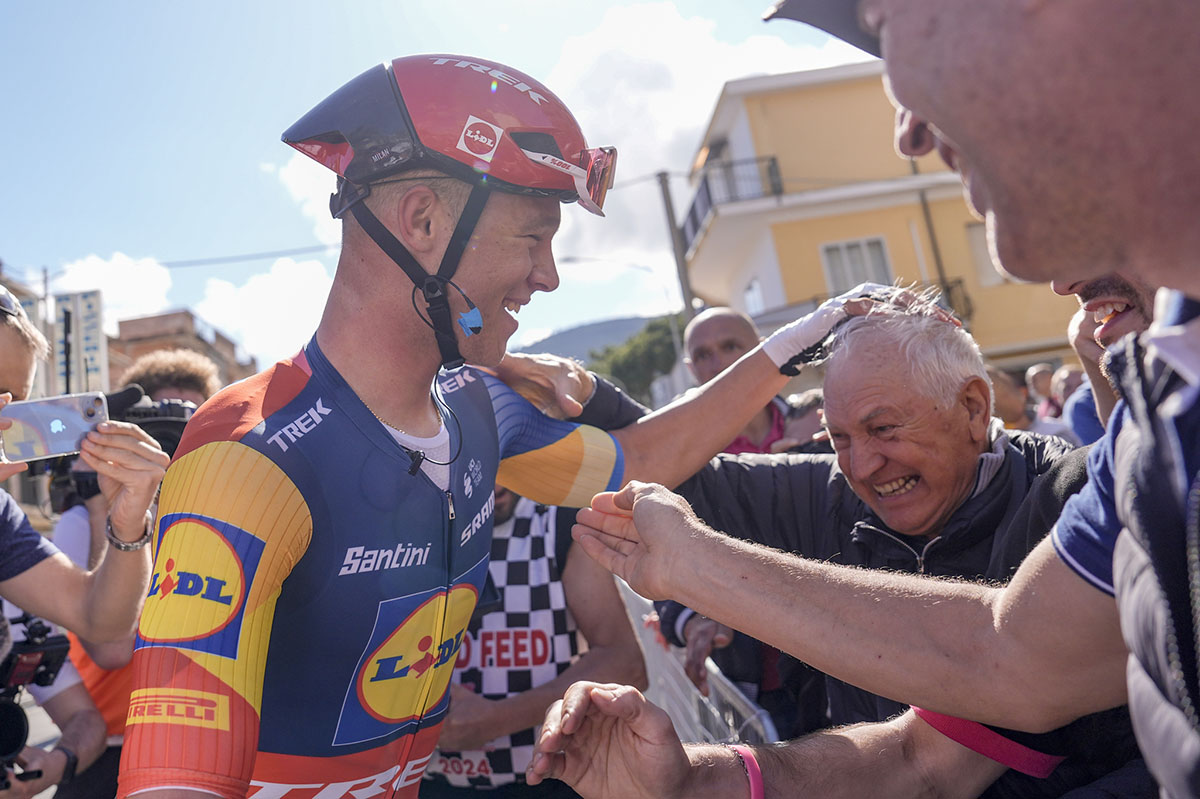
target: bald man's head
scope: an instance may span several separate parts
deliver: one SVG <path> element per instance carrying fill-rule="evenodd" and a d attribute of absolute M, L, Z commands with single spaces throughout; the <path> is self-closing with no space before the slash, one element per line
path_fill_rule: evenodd
<path fill-rule="evenodd" d="M 687 355 L 687 362 L 697 381 L 702 384 L 707 383 L 760 343 L 758 332 L 751 318 L 743 313 L 727 307 L 717 307 L 705 310 L 694 318 L 687 326 L 684 333 L 684 344 Z"/>

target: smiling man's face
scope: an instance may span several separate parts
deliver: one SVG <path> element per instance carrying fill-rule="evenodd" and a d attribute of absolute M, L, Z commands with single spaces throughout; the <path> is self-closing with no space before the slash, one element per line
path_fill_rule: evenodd
<path fill-rule="evenodd" d="M 986 446 L 987 412 L 987 389 L 981 380 L 976 379 L 949 404 L 937 401 L 915 384 L 913 373 L 899 353 L 884 344 L 878 348 L 855 350 L 865 357 L 846 359 L 830 367 L 825 380 L 825 423 L 838 456 L 838 464 L 854 491 L 890 528 L 905 535 L 935 536 L 956 509 L 966 500 L 975 481 L 978 457 Z"/>

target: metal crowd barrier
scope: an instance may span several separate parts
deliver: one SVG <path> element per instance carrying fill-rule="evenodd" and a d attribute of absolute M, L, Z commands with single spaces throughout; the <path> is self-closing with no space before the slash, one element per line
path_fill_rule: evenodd
<path fill-rule="evenodd" d="M 746 697 L 720 672 L 711 659 L 707 660 L 709 696 L 705 698 L 688 678 L 683 668 L 684 654 L 676 647 L 664 648 L 658 639 L 657 630 L 645 627 L 644 620 L 653 610 L 653 603 L 634 592 L 624 581 L 617 579 L 618 585 L 644 654 L 649 686 L 645 693 L 648 699 L 668 713 L 681 740 L 688 742 L 729 743 L 767 743 L 779 740 L 776 729 L 768 713 Z"/>

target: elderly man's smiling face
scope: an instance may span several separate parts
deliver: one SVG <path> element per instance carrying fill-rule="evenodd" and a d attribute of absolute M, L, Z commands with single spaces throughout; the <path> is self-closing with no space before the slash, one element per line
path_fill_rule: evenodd
<path fill-rule="evenodd" d="M 914 536 L 936 536 L 955 510 L 968 498 L 976 476 L 978 457 L 987 447 L 989 393 L 985 382 L 978 378 L 967 381 L 950 404 L 930 398 L 928 387 L 914 385 L 915 379 L 903 356 L 885 341 L 875 341 L 876 346 L 859 346 L 854 350 L 863 357 L 849 357 L 831 365 L 825 380 L 825 422 L 837 453 L 839 466 L 856 493 L 893 531 Z"/>

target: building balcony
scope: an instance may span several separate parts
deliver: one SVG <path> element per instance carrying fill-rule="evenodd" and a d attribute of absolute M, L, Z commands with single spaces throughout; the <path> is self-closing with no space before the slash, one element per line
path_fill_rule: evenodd
<path fill-rule="evenodd" d="M 700 173 L 695 193 L 682 225 L 685 247 L 690 252 L 714 213 L 716 206 L 739 201 L 781 196 L 784 190 L 778 162 L 775 156 L 719 162 L 708 165 Z"/>

